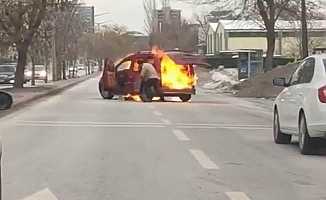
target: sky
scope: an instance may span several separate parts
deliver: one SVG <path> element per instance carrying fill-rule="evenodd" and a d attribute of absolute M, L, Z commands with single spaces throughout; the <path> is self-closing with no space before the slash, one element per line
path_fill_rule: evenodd
<path fill-rule="evenodd" d="M 145 32 L 144 24 L 145 16 L 145 12 L 143 6 L 143 0 L 82 0 L 88 5 L 95 6 L 95 14 L 101 14 L 99 13 L 109 12 L 109 14 L 98 17 L 96 17 L 96 22 L 99 23 L 109 21 L 107 24 L 113 23 L 117 24 L 126 25 L 130 31 L 136 31 Z M 176 0 L 171 0 L 171 7 L 177 9 L 182 9 L 182 16 L 187 19 L 192 19 L 193 13 L 197 13 L 201 12 L 196 6 L 179 2 Z M 161 5 L 158 6 L 161 7 Z"/>

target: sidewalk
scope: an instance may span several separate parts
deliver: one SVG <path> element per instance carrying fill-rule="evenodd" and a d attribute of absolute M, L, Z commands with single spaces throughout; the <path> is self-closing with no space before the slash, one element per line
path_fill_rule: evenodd
<path fill-rule="evenodd" d="M 64 90 L 69 88 L 88 79 L 96 77 L 99 73 L 95 73 L 91 75 L 73 79 L 63 80 L 58 81 L 40 85 L 36 85 L 35 87 L 28 87 L 20 89 L 11 88 L 7 88 L 3 89 L 2 90 L 6 91 L 13 95 L 14 100 L 13 109 L 24 105 L 36 100 L 50 95 L 54 95 L 63 91 Z"/>

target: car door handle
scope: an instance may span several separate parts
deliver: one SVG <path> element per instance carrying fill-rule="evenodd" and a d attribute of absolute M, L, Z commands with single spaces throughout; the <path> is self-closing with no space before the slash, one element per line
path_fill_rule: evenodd
<path fill-rule="evenodd" d="M 300 96 L 304 96 L 304 94 L 302 93 L 297 94 Z"/>

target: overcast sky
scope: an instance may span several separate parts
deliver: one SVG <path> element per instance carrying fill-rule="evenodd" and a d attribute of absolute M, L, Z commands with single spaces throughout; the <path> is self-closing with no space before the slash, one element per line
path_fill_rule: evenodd
<path fill-rule="evenodd" d="M 95 18 L 97 23 L 103 22 L 109 20 L 108 24 L 109 23 L 116 23 L 126 25 L 130 30 L 134 30 L 144 32 L 144 23 L 145 15 L 143 7 L 143 0 L 83 0 L 86 4 L 95 6 L 96 14 L 99 14 L 105 12 L 110 12 L 110 14 Z M 188 19 L 192 17 L 194 12 L 199 12 L 194 5 L 187 4 L 181 3 L 175 0 L 171 0 L 171 7 L 178 9 L 182 9 L 182 13 L 183 17 Z"/>

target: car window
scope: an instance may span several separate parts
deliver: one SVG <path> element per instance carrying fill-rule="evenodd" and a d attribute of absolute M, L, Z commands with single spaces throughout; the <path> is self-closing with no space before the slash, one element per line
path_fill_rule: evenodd
<path fill-rule="evenodd" d="M 303 64 L 301 64 L 293 74 L 290 81 L 290 85 L 295 85 L 299 83 L 299 79 L 302 73 L 302 68 Z"/>
<path fill-rule="evenodd" d="M 310 58 L 308 59 L 303 63 L 302 68 L 301 74 L 300 75 L 302 76 L 299 76 L 299 81 L 300 85 L 302 83 L 310 83 L 312 79 L 314 74 L 315 64 L 315 60 L 314 58 Z"/>
<path fill-rule="evenodd" d="M 325 68 L 325 72 L 326 70 L 326 59 L 323 59 L 324 66 Z"/>
<path fill-rule="evenodd" d="M 15 68 L 10 66 L 0 66 L 0 72 L 15 72 Z"/>
<path fill-rule="evenodd" d="M 43 66 L 35 66 L 35 71 L 44 71 L 45 69 L 45 67 Z"/>
<path fill-rule="evenodd" d="M 117 71 L 127 70 L 125 69 L 130 69 L 131 63 L 133 63 L 129 60 L 122 62 L 119 66 L 118 64 Z"/>

